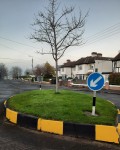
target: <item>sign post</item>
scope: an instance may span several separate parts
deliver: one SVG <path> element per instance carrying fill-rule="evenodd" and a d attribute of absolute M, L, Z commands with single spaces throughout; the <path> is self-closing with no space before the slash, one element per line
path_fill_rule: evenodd
<path fill-rule="evenodd" d="M 92 115 L 95 115 L 95 111 L 96 101 L 96 91 L 94 91 L 93 94 L 93 102 L 92 111 Z"/>
<path fill-rule="evenodd" d="M 87 80 L 87 84 L 89 88 L 89 89 L 93 91 L 93 102 L 92 111 L 92 115 L 95 115 L 95 111 L 96 101 L 96 91 L 98 91 L 102 89 L 104 85 L 104 77 L 102 76 L 103 75 L 97 72 L 96 72 L 94 73 L 93 73 L 89 75 Z"/>

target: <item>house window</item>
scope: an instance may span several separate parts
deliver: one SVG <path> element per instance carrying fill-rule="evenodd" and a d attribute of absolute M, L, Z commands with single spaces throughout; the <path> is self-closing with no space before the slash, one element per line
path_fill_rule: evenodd
<path fill-rule="evenodd" d="M 83 76 L 83 81 L 84 79 L 84 74 Z"/>
<path fill-rule="evenodd" d="M 94 68 L 93 65 L 90 65 L 90 69 L 93 69 Z"/>
<path fill-rule="evenodd" d="M 62 72 L 64 72 L 64 68 L 62 68 Z"/>
<path fill-rule="evenodd" d="M 79 65 L 78 69 L 81 70 L 82 70 L 82 65 Z"/>
<path fill-rule="evenodd" d="M 82 80 L 82 75 L 79 75 L 79 79 Z"/>
<path fill-rule="evenodd" d="M 98 68 L 95 68 L 95 72 L 98 72 Z"/>

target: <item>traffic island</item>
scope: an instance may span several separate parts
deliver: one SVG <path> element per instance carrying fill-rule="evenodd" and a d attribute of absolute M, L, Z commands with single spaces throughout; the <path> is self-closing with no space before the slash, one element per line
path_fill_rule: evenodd
<path fill-rule="evenodd" d="M 32 129 L 38 130 L 39 131 L 51 133 L 60 135 L 64 135 L 71 136 L 79 138 L 80 137 L 87 138 L 93 140 L 108 142 L 119 144 L 120 128 L 120 111 L 118 111 L 118 124 L 117 126 L 99 125 L 95 124 L 95 125 L 88 124 L 70 123 L 72 122 L 61 121 L 49 120 L 37 117 L 30 115 L 28 115 L 14 111 L 8 108 L 7 106 L 7 102 L 5 100 L 4 106 L 5 104 L 6 113 L 6 117 L 9 121 L 22 127 L 26 127 Z"/>

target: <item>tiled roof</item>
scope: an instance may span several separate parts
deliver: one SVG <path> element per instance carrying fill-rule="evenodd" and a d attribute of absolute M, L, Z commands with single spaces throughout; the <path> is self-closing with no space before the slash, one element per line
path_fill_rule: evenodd
<path fill-rule="evenodd" d="M 60 66 L 60 68 L 68 67 L 72 67 L 70 68 L 75 67 L 75 65 L 89 64 L 95 63 L 95 60 L 101 60 L 112 61 L 113 58 L 109 57 L 105 57 L 93 56 L 95 57 L 91 56 L 87 56 L 89 57 L 80 58 L 79 60 L 75 61 L 69 61 Z"/>
<path fill-rule="evenodd" d="M 68 62 L 67 62 L 60 66 L 60 68 L 68 67 L 72 67 L 70 68 L 75 67 L 75 61 L 70 61 Z"/>
<path fill-rule="evenodd" d="M 120 59 L 120 52 L 114 57 L 113 61 L 119 61 Z"/>
<path fill-rule="evenodd" d="M 80 58 L 80 59 L 76 61 L 76 65 L 86 64 L 95 63 L 95 62 L 94 58 L 90 56 L 91 57 Z"/>
<path fill-rule="evenodd" d="M 108 61 L 106 60 L 111 61 L 113 59 L 109 57 L 97 57 L 87 56 L 89 57 L 81 58 L 80 59 L 76 61 L 76 65 L 84 64 L 88 64 L 95 63 L 95 60 L 104 60 Z"/>
<path fill-rule="evenodd" d="M 95 60 L 101 60 L 112 61 L 113 58 L 111 57 L 95 57 Z"/>

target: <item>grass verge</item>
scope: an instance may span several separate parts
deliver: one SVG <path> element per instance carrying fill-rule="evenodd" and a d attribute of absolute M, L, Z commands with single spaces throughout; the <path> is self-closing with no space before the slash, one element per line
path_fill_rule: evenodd
<path fill-rule="evenodd" d="M 59 120 L 70 122 L 79 123 L 94 124 L 98 124 L 115 125 L 115 120 L 117 113 L 116 107 L 109 102 L 103 99 L 99 98 L 97 98 L 96 105 L 96 112 L 99 116 L 95 116 L 87 115 L 85 111 L 90 112 L 92 111 L 92 96 L 75 92 L 64 90 L 62 90 L 60 94 L 55 94 L 53 90 L 35 90 L 33 91 L 25 92 L 21 94 L 19 94 L 13 97 L 8 100 L 8 106 L 13 110 L 27 114 L 30 114 L 44 119 Z"/>

